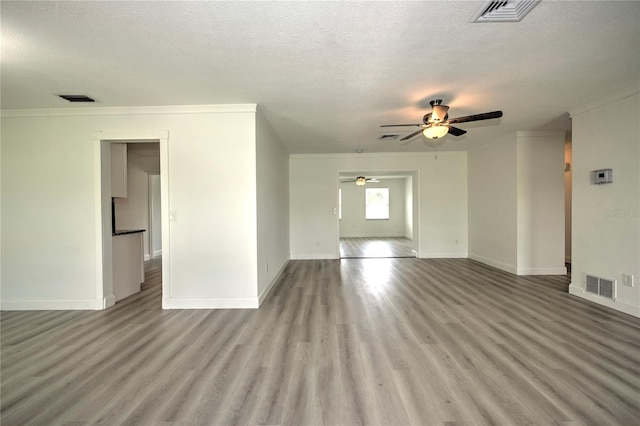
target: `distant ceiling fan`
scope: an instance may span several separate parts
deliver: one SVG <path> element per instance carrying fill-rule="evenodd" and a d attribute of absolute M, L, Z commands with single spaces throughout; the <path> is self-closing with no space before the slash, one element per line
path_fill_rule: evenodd
<path fill-rule="evenodd" d="M 464 130 L 450 125 L 453 124 L 484 120 L 499 118 L 503 115 L 502 111 L 496 111 L 484 113 L 449 119 L 448 112 L 449 107 L 442 104 L 442 99 L 431 100 L 432 112 L 427 114 L 423 118 L 423 124 L 409 124 L 387 125 L 382 125 L 379 127 L 390 127 L 417 126 L 421 129 L 399 140 L 402 141 L 410 139 L 421 133 L 427 138 L 432 139 L 442 138 L 447 134 L 451 134 L 454 136 L 460 136 L 468 132 Z"/>
<path fill-rule="evenodd" d="M 362 186 L 366 184 L 367 182 L 376 183 L 380 182 L 378 179 L 374 178 L 366 178 L 363 176 L 359 176 L 354 179 L 341 180 L 343 181 L 341 182 L 355 182 L 357 186 Z"/>

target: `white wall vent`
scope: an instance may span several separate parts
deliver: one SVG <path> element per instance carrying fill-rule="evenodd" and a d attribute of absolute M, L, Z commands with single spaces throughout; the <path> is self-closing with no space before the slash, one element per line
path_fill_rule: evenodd
<path fill-rule="evenodd" d="M 471 22 L 520 22 L 541 0 L 490 0 L 485 2 L 472 18 Z"/>
<path fill-rule="evenodd" d="M 614 300 L 616 299 L 616 281 L 609 279 L 586 274 L 585 286 L 586 292 L 598 295 Z"/>

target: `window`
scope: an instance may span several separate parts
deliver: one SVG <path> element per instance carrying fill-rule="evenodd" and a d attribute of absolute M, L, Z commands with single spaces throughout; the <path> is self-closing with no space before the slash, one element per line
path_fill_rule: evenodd
<path fill-rule="evenodd" d="M 389 219 L 389 188 L 366 188 L 365 193 L 366 202 L 365 217 L 366 220 L 375 219 Z"/>

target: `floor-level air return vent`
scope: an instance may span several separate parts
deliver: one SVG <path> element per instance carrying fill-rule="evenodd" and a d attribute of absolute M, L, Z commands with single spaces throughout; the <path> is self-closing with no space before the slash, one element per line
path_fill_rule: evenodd
<path fill-rule="evenodd" d="M 586 274 L 586 292 L 602 296 L 610 299 L 615 300 L 616 296 L 616 281 L 609 279 L 590 275 Z"/>
<path fill-rule="evenodd" d="M 517 22 L 522 20 L 541 0 L 490 0 L 482 5 L 482 6 L 473 17 L 471 22 Z"/>

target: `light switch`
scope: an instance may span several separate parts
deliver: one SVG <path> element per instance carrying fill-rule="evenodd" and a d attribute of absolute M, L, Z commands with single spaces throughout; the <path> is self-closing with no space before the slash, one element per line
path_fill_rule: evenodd
<path fill-rule="evenodd" d="M 634 275 L 630 274 L 622 274 L 623 278 L 623 285 L 630 287 L 633 287 L 634 285 Z"/>

